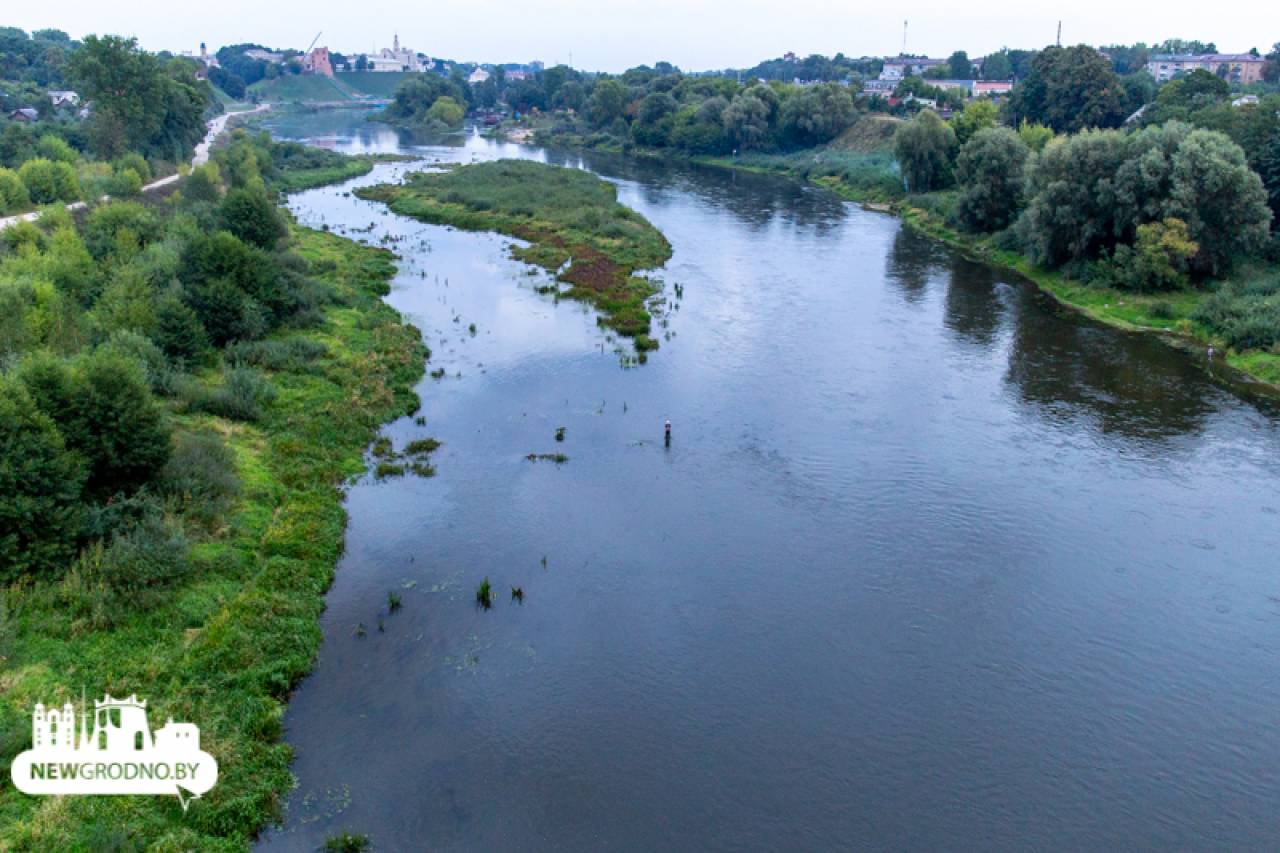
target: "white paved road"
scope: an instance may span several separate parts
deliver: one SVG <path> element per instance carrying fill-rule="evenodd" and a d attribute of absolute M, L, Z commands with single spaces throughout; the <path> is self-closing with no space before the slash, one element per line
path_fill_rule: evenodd
<path fill-rule="evenodd" d="M 228 122 L 232 117 L 264 111 L 270 108 L 269 102 L 258 105 L 255 109 L 224 113 L 207 123 L 208 131 L 204 139 L 196 146 L 191 165 L 196 166 L 202 165 L 208 161 L 212 144 L 225 129 Z M 38 210 L 26 213 L 0 218 L 0 231 L 20 221 L 34 221 L 39 215 Z M 142 192 L 146 193 L 180 180 L 181 174 L 175 173 L 147 184 L 142 188 Z M 68 210 L 78 210 L 87 206 L 83 200 L 65 205 Z"/>

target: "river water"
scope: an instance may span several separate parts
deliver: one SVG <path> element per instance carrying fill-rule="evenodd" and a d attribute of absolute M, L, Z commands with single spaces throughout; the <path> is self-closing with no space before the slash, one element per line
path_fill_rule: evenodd
<path fill-rule="evenodd" d="M 882 216 L 790 180 L 602 156 L 559 154 L 467 137 L 451 145 L 421 145 L 352 111 L 274 118 L 275 133 L 346 151 L 413 151 L 434 162 L 529 157 L 593 169 L 670 238 L 675 254 L 660 275 L 675 304 L 647 365 L 627 367 L 584 307 L 537 294 L 542 278 L 508 257 L 509 239 L 414 223 L 347 195 L 350 186 L 393 179 L 411 165 L 385 165 L 350 184 L 295 195 L 289 204 L 302 222 L 393 244 L 403 257 L 389 302 L 421 328 L 445 377 L 420 383 L 425 426 L 407 417 L 385 428 L 397 445 L 428 435 L 442 440 L 435 478 L 363 479 L 349 490 L 347 551 L 328 597 L 320 661 L 290 702 L 285 723 L 299 785 L 261 850 L 312 850 L 336 831 L 368 833 L 381 850 L 1156 848 L 1276 849 L 1280 844 L 1280 414 L 1217 383 L 1199 358 L 1065 314 L 1011 275 L 970 262 Z M 498 594 L 491 611 L 475 607 L 475 587 L 487 575 Z M 568 463 L 528 462 L 525 454 L 559 451 Z M 663 419 L 674 423 L 672 446 L 662 446 Z"/>

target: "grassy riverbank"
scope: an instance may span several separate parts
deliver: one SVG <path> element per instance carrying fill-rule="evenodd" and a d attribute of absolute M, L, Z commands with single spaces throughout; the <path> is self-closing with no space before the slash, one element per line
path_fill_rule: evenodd
<path fill-rule="evenodd" d="M 1172 345 L 1203 350 L 1211 344 L 1231 368 L 1248 378 L 1280 391 L 1280 351 L 1232 344 L 1246 337 L 1210 321 L 1234 313 L 1246 315 L 1261 310 L 1266 297 L 1250 297 L 1250 284 L 1280 275 L 1257 262 L 1240 266 L 1230 278 L 1166 292 L 1141 293 L 1077 281 L 1061 271 L 1036 266 L 1019 253 L 1001 247 L 996 236 L 967 233 L 956 227 L 947 212 L 954 207 L 954 191 L 911 195 L 904 193 L 892 152 L 893 131 L 900 122 L 893 118 L 868 116 L 828 145 L 782 154 L 747 153 L 735 156 L 684 156 L 663 148 L 659 150 L 597 142 L 589 145 L 585 137 L 558 135 L 540 128 L 533 137 L 539 145 L 565 144 L 659 159 L 679 158 L 710 167 L 799 178 L 829 189 L 844 198 L 900 217 L 908 227 L 921 231 L 983 262 L 1019 273 L 1062 304 L 1101 322 L 1123 330 L 1158 334 Z M 1242 297 L 1214 297 L 1220 292 L 1241 293 Z M 1280 310 L 1272 306 L 1264 323 Z"/>
<path fill-rule="evenodd" d="M 1066 273 L 1037 266 L 1020 253 L 1001 248 L 995 235 L 970 234 L 955 227 L 947 213 L 955 202 L 955 193 L 904 194 L 888 150 L 847 150 L 833 147 L 784 155 L 755 155 L 743 157 L 692 158 L 701 165 L 785 175 L 811 181 L 845 198 L 900 217 L 907 226 L 931 236 L 976 259 L 1016 272 L 1064 305 L 1102 323 L 1128 331 L 1156 333 L 1173 345 L 1203 350 L 1211 345 L 1242 376 L 1280 389 L 1280 351 L 1232 347 L 1222 331 L 1203 321 L 1206 303 L 1218 292 L 1277 272 L 1252 265 L 1241 266 L 1229 279 L 1170 291 L 1146 293 L 1114 289 L 1072 279 Z"/>
<path fill-rule="evenodd" d="M 147 698 L 150 721 L 157 728 L 168 716 L 198 724 L 203 748 L 220 762 L 220 782 L 184 815 L 173 797 L 28 797 L 7 786 L 0 793 L 0 850 L 242 850 L 272 817 L 291 784 L 289 747 L 280 739 L 284 703 L 293 685 L 309 670 L 322 637 L 317 622 L 342 544 L 345 517 L 339 485 L 366 470 L 363 452 L 381 424 L 418 407 L 412 388 L 424 369 L 426 352 L 418 333 L 381 300 L 394 270 L 391 253 L 322 233 L 294 227 L 295 251 L 333 295 L 319 323 L 305 330 L 280 330 L 264 343 L 311 355 L 262 367 L 277 391 L 256 422 L 233 421 L 200 412 L 173 412 L 178 441 L 185 433 L 216 432 L 234 452 L 239 497 L 215 528 L 193 536 L 192 570 L 146 605 L 104 615 L 104 598 L 75 575 L 16 583 L 0 599 L 0 685 L 0 751 L 5 764 L 29 744 L 32 705 L 78 699 L 83 684 L 91 697 L 105 692 Z M 193 375 L 193 380 L 214 387 L 220 372 L 211 368 Z"/>
<path fill-rule="evenodd" d="M 559 295 L 591 303 L 601 312 L 600 323 L 634 339 L 638 351 L 658 346 L 649 335 L 651 318 L 646 305 L 659 287 L 634 272 L 659 267 L 671 256 L 671 247 L 663 235 L 639 214 L 617 202 L 615 186 L 587 172 L 528 161 L 501 161 L 463 166 L 446 172 L 410 174 L 402 185 L 385 184 L 356 190 L 358 197 L 386 202 L 395 212 L 429 222 L 471 230 L 500 232 L 531 243 L 513 250 L 516 258 L 552 272 L 570 288 Z"/>

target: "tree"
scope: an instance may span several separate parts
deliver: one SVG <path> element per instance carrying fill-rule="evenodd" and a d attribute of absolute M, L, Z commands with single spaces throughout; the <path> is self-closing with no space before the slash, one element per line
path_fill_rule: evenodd
<path fill-rule="evenodd" d="M 210 162 L 193 168 L 189 177 L 182 185 L 182 193 L 185 200 L 189 202 L 217 202 L 221 195 L 221 177 L 216 163 Z"/>
<path fill-rule="evenodd" d="M 1266 82 L 1273 83 L 1280 81 L 1280 41 L 1273 45 L 1271 52 L 1266 57 L 1267 61 L 1263 67 L 1263 78 Z"/>
<path fill-rule="evenodd" d="M 951 125 L 956 134 L 958 143 L 962 146 L 978 131 L 996 126 L 999 111 L 994 102 L 988 99 L 981 98 L 970 101 L 961 113 L 952 119 Z"/>
<path fill-rule="evenodd" d="M 1013 75 L 1013 69 L 1007 50 L 1002 50 L 991 54 L 985 59 L 982 65 L 982 77 L 986 80 L 997 80 L 1002 81 L 1011 79 Z"/>
<path fill-rule="evenodd" d="M 208 333 L 193 309 L 184 303 L 178 294 L 170 291 L 160 297 L 155 307 L 155 328 L 151 337 L 170 360 L 179 367 L 188 368 L 204 364 L 211 348 Z"/>
<path fill-rule="evenodd" d="M 1024 119 L 1017 131 L 1020 138 L 1030 152 L 1040 152 L 1056 136 L 1051 129 L 1039 124 L 1034 124 Z"/>
<path fill-rule="evenodd" d="M 1190 238 L 1199 244 L 1200 250 L 1194 261 L 1195 269 L 1219 276 L 1231 267 L 1233 262 L 1260 248 L 1266 240 L 1272 220 L 1266 191 L 1259 176 L 1250 170 L 1240 147 L 1221 133 L 1196 128 L 1187 135 L 1173 156 L 1170 214 L 1186 222 Z"/>
<path fill-rule="evenodd" d="M 427 116 L 428 121 L 438 123 L 446 127 L 453 128 L 461 126 L 465 115 L 465 110 L 456 100 L 446 95 L 437 98 L 428 111 Z"/>
<path fill-rule="evenodd" d="M 0 580 L 10 582 L 22 576 L 55 570 L 73 555 L 79 526 L 81 489 L 85 478 L 84 468 L 79 459 L 67 450 L 63 437 L 50 417 L 37 409 L 25 387 L 15 380 L 0 375 Z"/>
<path fill-rule="evenodd" d="M 42 158 L 36 158 L 23 163 L 17 173 L 26 189 L 31 201 L 36 204 L 44 204 L 56 202 L 71 202 L 79 197 L 80 189 L 74 168 L 69 163 L 52 161 Z"/>
<path fill-rule="evenodd" d="M 1015 87 L 1009 104 L 1013 115 L 1019 122 L 1024 119 L 1044 124 L 1057 132 L 1077 132 L 1085 129 L 1119 127 L 1127 115 L 1124 89 L 1107 59 L 1090 47 L 1082 45 L 1070 48 L 1049 47 L 1042 51 L 1032 60 L 1029 75 Z"/>
<path fill-rule="evenodd" d="M 465 84 L 459 85 L 455 80 L 447 79 L 434 74 L 408 76 L 396 89 L 392 102 L 383 110 L 387 121 L 412 125 L 424 125 L 430 122 L 429 114 L 432 107 L 440 97 L 449 97 L 457 104 L 466 103 Z"/>
<path fill-rule="evenodd" d="M 597 83 L 589 99 L 588 108 L 593 125 L 598 128 L 609 127 L 617 118 L 622 118 L 628 101 L 627 90 L 619 81 L 611 79 L 606 79 Z"/>
<path fill-rule="evenodd" d="M 0 168 L 0 214 L 5 214 L 21 210 L 30 204 L 30 198 L 26 187 L 17 173 L 10 169 Z"/>
<path fill-rule="evenodd" d="M 1028 172 L 1027 189 L 1028 205 L 1018 222 L 1019 237 L 1028 254 L 1036 262 L 1053 268 L 1070 261 L 1095 258 L 1104 250 L 1110 250 L 1116 243 L 1118 201 L 1114 181 L 1116 173 L 1124 163 L 1127 151 L 1125 135 L 1113 130 L 1095 130 L 1073 135 L 1045 147 Z"/>
<path fill-rule="evenodd" d="M 915 193 L 926 192 L 947 187 L 952 181 L 954 160 L 957 148 L 956 134 L 933 110 L 924 110 L 913 119 L 897 128 L 894 138 L 894 151 L 909 191 Z"/>
<path fill-rule="evenodd" d="M 68 70 L 82 97 L 95 105 L 88 123 L 93 146 L 101 158 L 111 159 L 130 150 L 170 159 L 184 159 L 204 134 L 203 113 L 208 104 L 208 88 L 196 82 L 189 63 L 173 59 L 166 65 L 156 56 L 141 50 L 133 38 L 90 35 L 68 61 Z"/>
<path fill-rule="evenodd" d="M 79 448 L 89 462 L 89 487 L 105 492 L 130 491 L 144 484 L 164 466 L 170 455 L 170 429 L 161 409 L 152 397 L 145 378 L 138 364 L 108 351 L 96 351 L 84 360 L 77 378 L 74 411 L 84 443 Z"/>
<path fill-rule="evenodd" d="M 230 189 L 223 198 L 220 207 L 220 215 L 224 228 L 242 241 L 266 250 L 272 250 L 287 233 L 287 228 L 274 203 L 268 196 L 264 187 L 259 185 Z"/>
<path fill-rule="evenodd" d="M 957 50 L 951 54 L 947 63 L 947 67 L 950 75 L 950 79 L 963 80 L 968 80 L 974 77 L 972 64 L 969 59 L 966 52 L 962 50 Z"/>
<path fill-rule="evenodd" d="M 959 220 L 970 230 L 985 232 L 1002 230 L 1012 224 L 1021 206 L 1024 173 L 1029 151 L 1016 132 L 1008 128 L 989 127 L 976 132 L 960 151 L 956 166 L 956 178 L 963 190 L 957 209 Z"/>
<path fill-rule="evenodd" d="M 722 114 L 722 120 L 726 134 L 733 145 L 744 150 L 763 147 L 769 138 L 770 126 L 769 120 L 770 112 L 769 105 L 750 90 L 736 96 Z"/>
<path fill-rule="evenodd" d="M 824 83 L 814 86 L 806 87 L 786 100 L 781 111 L 781 125 L 783 134 L 791 144 L 802 146 L 812 146 L 825 143 L 833 139 L 854 123 L 856 116 L 856 109 L 847 87 L 832 83 Z"/>
<path fill-rule="evenodd" d="M 1185 284 L 1192 259 L 1198 254 L 1200 247 L 1195 241 L 1190 239 L 1186 223 L 1179 219 L 1171 217 L 1159 222 L 1148 223 L 1138 227 L 1134 246 L 1118 245 L 1112 259 L 1111 282 L 1114 286 L 1142 291 L 1174 289 Z"/>
<path fill-rule="evenodd" d="M 362 53 L 357 58 L 355 64 L 355 70 L 360 72 L 367 71 L 369 63 L 367 55 Z"/>

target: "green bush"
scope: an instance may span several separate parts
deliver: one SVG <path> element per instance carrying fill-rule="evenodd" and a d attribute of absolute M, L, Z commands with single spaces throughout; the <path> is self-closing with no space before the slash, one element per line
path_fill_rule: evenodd
<path fill-rule="evenodd" d="M 140 248 L 149 244 L 160 236 L 160 223 L 154 213 L 138 202 L 128 201 L 115 201 L 96 207 L 87 217 L 82 232 L 84 241 L 91 255 L 96 259 L 103 259 L 123 245 Z"/>
<path fill-rule="evenodd" d="M 30 198 L 25 185 L 22 181 L 17 172 L 6 168 L 0 168 L 0 215 L 13 213 L 27 208 L 30 204 Z"/>
<path fill-rule="evenodd" d="M 179 434 L 172 455 L 161 473 L 158 484 L 161 491 L 176 501 L 186 517 L 209 526 L 224 514 L 240 490 L 233 453 L 218 435 L 208 432 Z"/>
<path fill-rule="evenodd" d="M 1111 259 L 1111 286 L 1139 291 L 1170 290 L 1187 284 L 1189 267 L 1199 251 L 1199 245 L 1189 237 L 1186 223 L 1176 218 L 1168 218 L 1163 221 L 1141 225 L 1136 230 L 1136 239 L 1133 246 L 1123 245 L 1117 246 Z"/>
<path fill-rule="evenodd" d="M 204 202 L 213 203 L 218 201 L 221 196 L 221 177 L 216 163 L 210 162 L 194 168 L 182 187 L 183 198 L 189 202 Z"/>
<path fill-rule="evenodd" d="M 101 346 L 103 350 L 136 363 L 141 367 L 148 385 L 155 393 L 169 393 L 172 389 L 174 381 L 174 371 L 160 347 L 147 337 L 135 331 L 124 329 L 118 329 L 112 332 L 107 342 Z"/>
<path fill-rule="evenodd" d="M 169 290 L 159 298 L 155 306 L 155 323 L 152 338 L 174 365 L 183 369 L 206 364 L 212 351 L 207 332 L 194 310 L 184 303 L 177 293 Z"/>
<path fill-rule="evenodd" d="M 273 371 L 286 371 L 299 372 L 304 370 L 312 361 L 325 355 L 328 351 L 324 344 L 301 337 L 292 337 L 284 340 L 274 340 L 239 342 L 228 345 L 226 349 L 226 358 L 233 363 L 250 365 Z"/>
<path fill-rule="evenodd" d="M 1216 292 L 1202 302 L 1193 315 L 1193 319 L 1205 325 L 1223 337 L 1230 346 L 1240 349 L 1258 348 L 1263 349 L 1274 348 L 1280 345 L 1280 277 L 1274 276 L 1268 278 L 1250 278 L 1227 282 Z"/>
<path fill-rule="evenodd" d="M 91 575 L 101 579 L 111 591 L 119 595 L 124 603 L 144 603 L 146 594 L 180 577 L 190 569 L 188 554 L 188 542 L 182 527 L 174 520 L 158 512 L 150 512 L 132 529 L 114 538 L 90 568 Z"/>
<path fill-rule="evenodd" d="M 59 569 L 74 553 L 74 545 L 80 522 L 80 496 L 86 472 L 78 458 L 67 450 L 63 437 L 50 417 L 38 409 L 23 384 L 0 375 L 0 580 L 11 581 L 23 575 Z"/>
<path fill-rule="evenodd" d="M 141 176 L 131 168 L 116 169 L 112 177 L 107 194 L 114 198 L 132 198 L 141 195 L 143 183 Z"/>
<path fill-rule="evenodd" d="M 246 243 L 267 250 L 272 250 L 287 232 L 287 228 L 273 200 L 269 198 L 265 190 L 259 185 L 232 189 L 221 199 L 220 212 L 224 228 Z"/>
<path fill-rule="evenodd" d="M 90 462 L 90 487 L 101 490 L 129 491 L 145 483 L 164 466 L 170 456 L 170 428 L 163 412 L 152 396 L 144 373 L 138 363 L 106 348 L 100 348 L 82 362 L 77 373 L 73 408 L 77 447 Z"/>
<path fill-rule="evenodd" d="M 131 170 L 137 174 L 140 180 L 144 183 L 151 182 L 152 174 L 150 167 L 145 158 L 135 152 L 129 152 L 118 158 L 113 164 L 116 171 Z"/>
<path fill-rule="evenodd" d="M 52 161 L 45 158 L 36 158 L 23 163 L 17 172 L 34 204 L 43 204 L 55 202 L 71 202 L 79 199 L 80 191 L 75 169 L 69 163 Z"/>
<path fill-rule="evenodd" d="M 255 421 L 262 416 L 262 407 L 275 398 L 275 388 L 256 370 L 246 367 L 232 367 L 225 372 L 223 385 L 209 392 L 195 402 L 197 409 L 234 420 Z"/>
<path fill-rule="evenodd" d="M 76 162 L 77 155 L 74 149 L 62 138 L 52 134 L 45 134 L 38 140 L 36 148 L 38 156 L 52 161 L 72 164 Z"/>

